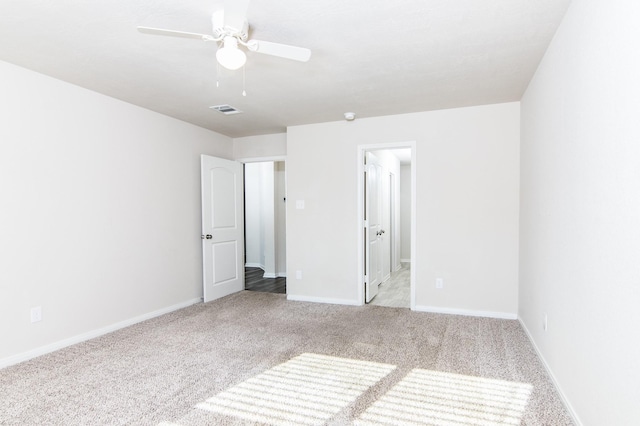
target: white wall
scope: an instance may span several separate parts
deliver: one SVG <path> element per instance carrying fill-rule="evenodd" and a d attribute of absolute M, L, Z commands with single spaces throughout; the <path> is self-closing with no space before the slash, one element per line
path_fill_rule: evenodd
<path fill-rule="evenodd" d="M 401 261 L 411 261 L 411 165 L 401 165 L 400 178 L 400 211 L 401 251 L 400 255 Z"/>
<path fill-rule="evenodd" d="M 584 425 L 636 425 L 640 416 L 640 347 L 637 328 L 640 323 L 640 125 L 640 62 L 638 53 L 640 5 L 631 1 L 573 1 L 522 101 L 522 124 L 520 284 L 520 316 L 569 403 Z M 548 332 L 541 329 L 544 312 L 548 314 Z"/>
<path fill-rule="evenodd" d="M 0 258 L 2 262 L 0 269 L 0 366 L 12 363 L 56 345 L 135 318 L 197 301 L 202 295 L 200 187 L 200 153 L 232 158 L 232 140 L 226 137 L 0 61 L 0 203 Z M 42 322 L 30 324 L 30 307 L 42 306 Z"/>
<path fill-rule="evenodd" d="M 238 138 L 233 139 L 233 158 L 238 160 L 257 159 L 273 159 L 273 157 L 282 157 L 286 156 L 286 143 L 287 137 L 286 133 L 280 133 L 278 134 L 273 134 L 253 136 Z"/>
<path fill-rule="evenodd" d="M 287 136 L 287 175 L 289 204 L 287 208 L 288 294 L 290 298 L 358 304 L 359 285 L 358 244 L 359 228 L 357 206 L 357 177 L 358 144 L 368 144 L 416 141 L 417 205 L 416 258 L 413 265 L 416 272 L 416 302 L 420 310 L 449 311 L 515 317 L 517 311 L 519 164 L 519 103 L 504 104 L 456 109 L 290 127 Z M 444 277 L 444 290 L 435 290 L 435 277 Z M 297 200 L 305 200 L 305 209 L 295 209 Z M 302 271 L 302 279 L 294 279 L 296 271 Z"/>
<path fill-rule="evenodd" d="M 245 252 L 246 250 L 245 262 L 246 266 L 253 267 L 260 267 L 264 269 L 264 248 L 262 227 L 261 204 L 261 186 L 260 184 L 262 172 L 261 163 L 248 163 L 244 165 L 245 207 Z"/>
<path fill-rule="evenodd" d="M 263 254 L 264 276 L 270 278 L 274 278 L 276 265 L 275 240 L 275 216 L 274 199 L 275 195 L 274 172 L 274 162 L 263 162 L 259 164 L 262 169 L 260 185 L 261 189 L 260 211 L 262 223 L 262 233 L 261 237 L 264 247 Z"/>
<path fill-rule="evenodd" d="M 274 163 L 275 199 L 274 197 L 275 218 L 275 232 L 276 254 L 276 275 L 282 277 L 286 277 L 286 189 L 286 166 L 284 161 L 279 161 Z"/>

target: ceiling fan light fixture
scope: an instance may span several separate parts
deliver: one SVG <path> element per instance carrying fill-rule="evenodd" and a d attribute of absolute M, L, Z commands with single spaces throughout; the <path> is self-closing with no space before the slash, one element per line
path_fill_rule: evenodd
<path fill-rule="evenodd" d="M 242 67 L 246 62 L 246 54 L 238 48 L 238 42 L 236 38 L 232 36 L 225 36 L 223 43 L 223 47 L 217 50 L 216 55 L 217 60 L 220 65 L 230 70 L 236 70 Z"/>

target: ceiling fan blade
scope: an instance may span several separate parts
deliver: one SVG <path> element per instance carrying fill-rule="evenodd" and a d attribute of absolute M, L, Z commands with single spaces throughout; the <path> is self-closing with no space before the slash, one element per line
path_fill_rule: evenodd
<path fill-rule="evenodd" d="M 247 12 L 250 0 L 225 0 L 224 7 L 224 27 L 230 27 L 239 32 L 243 29 L 244 24 L 246 20 Z"/>
<path fill-rule="evenodd" d="M 214 37 L 209 35 L 187 32 L 170 30 L 138 26 L 137 28 L 140 32 L 148 34 L 158 35 L 187 38 L 198 39 L 206 41 L 215 41 Z"/>
<path fill-rule="evenodd" d="M 257 40 L 250 40 L 247 44 L 248 50 L 265 54 L 303 62 L 307 62 L 310 58 L 312 52 L 308 49 L 289 45 Z"/>

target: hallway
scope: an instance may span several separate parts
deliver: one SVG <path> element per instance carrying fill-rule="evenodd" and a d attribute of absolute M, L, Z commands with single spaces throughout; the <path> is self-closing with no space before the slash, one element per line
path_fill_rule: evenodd
<path fill-rule="evenodd" d="M 264 270 L 257 267 L 245 267 L 245 290 L 262 292 L 286 294 L 286 278 L 282 277 L 274 278 L 264 278 Z"/>
<path fill-rule="evenodd" d="M 391 307 L 410 308 L 411 299 L 410 286 L 410 263 L 403 263 L 401 269 L 392 273 L 390 278 L 379 286 L 378 293 L 369 304 L 373 305 Z"/>

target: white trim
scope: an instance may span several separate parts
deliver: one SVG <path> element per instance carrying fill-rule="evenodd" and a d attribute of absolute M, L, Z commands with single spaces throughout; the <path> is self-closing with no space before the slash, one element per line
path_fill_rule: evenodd
<path fill-rule="evenodd" d="M 234 160 L 243 163 L 269 162 L 277 162 L 286 161 L 286 156 L 271 156 L 267 157 L 257 157 L 239 158 Z"/>
<path fill-rule="evenodd" d="M 363 213 L 365 208 L 364 201 L 364 182 L 366 149 L 362 146 L 358 146 L 357 165 L 357 215 L 356 228 L 358 245 L 357 264 L 356 263 L 358 281 L 356 282 L 357 288 L 358 306 L 364 305 L 365 291 L 365 286 L 367 281 L 367 277 L 363 268 L 365 264 L 365 253 L 363 248 L 366 243 L 363 229 L 368 227 L 367 221 L 363 219 Z"/>
<path fill-rule="evenodd" d="M 416 259 L 417 253 L 416 245 L 417 237 L 417 191 L 416 187 L 417 177 L 417 164 L 416 159 L 417 153 L 417 149 L 415 141 L 411 143 L 411 230 L 410 253 L 411 259 Z M 410 270 L 411 288 L 411 296 L 410 306 L 411 310 L 416 310 L 416 287 L 417 283 L 416 276 L 416 268 L 412 266 Z"/>
<path fill-rule="evenodd" d="M 538 357 L 544 367 L 559 395 L 562 402 L 576 425 L 581 426 L 583 425 L 576 412 L 570 403 L 547 362 L 535 342 L 532 336 L 521 317 L 518 317 L 518 320 L 526 334 Z"/>
<path fill-rule="evenodd" d="M 287 276 L 286 272 L 278 272 L 276 275 L 276 277 L 281 277 L 286 278 Z"/>
<path fill-rule="evenodd" d="M 75 344 L 83 342 L 121 329 L 180 309 L 202 302 L 202 298 L 193 299 L 154 311 L 113 324 L 62 340 L 34 349 L 2 359 L 0 359 L 0 369 L 29 360 L 33 358 L 53 352 Z"/>
<path fill-rule="evenodd" d="M 357 200 L 358 204 L 357 215 L 357 222 L 358 226 L 356 227 L 358 246 L 357 276 L 359 280 L 355 283 L 357 286 L 358 306 L 364 305 L 364 283 L 365 278 L 362 265 L 364 265 L 364 236 L 362 231 L 363 225 L 363 221 L 361 212 L 364 210 L 364 158 L 367 151 L 391 149 L 411 148 L 411 235 L 415 237 L 411 237 L 411 258 L 416 258 L 416 225 L 417 221 L 416 208 L 416 141 L 407 141 L 403 142 L 358 145 L 357 166 Z M 411 297 L 410 309 L 416 310 L 415 303 L 416 272 L 415 268 L 411 268 L 410 275 Z"/>
<path fill-rule="evenodd" d="M 316 303 L 335 304 L 340 305 L 359 306 L 363 305 L 360 303 L 356 300 L 342 299 L 328 298 L 318 297 L 299 295 L 294 295 L 288 294 L 286 299 L 290 301 L 311 302 Z"/>
<path fill-rule="evenodd" d="M 496 312 L 488 311 L 481 311 L 460 309 L 446 308 L 430 306 L 423 306 L 419 305 L 414 307 L 414 310 L 420 312 L 424 312 L 444 314 L 459 315 L 477 317 L 483 317 L 500 319 L 517 320 L 518 318 L 517 314 L 513 313 Z"/>
<path fill-rule="evenodd" d="M 263 276 L 263 278 L 274 279 L 278 276 L 274 273 L 264 273 Z"/>
<path fill-rule="evenodd" d="M 245 267 L 259 268 L 263 270 L 264 272 L 265 266 L 258 263 L 245 263 Z"/>
<path fill-rule="evenodd" d="M 411 263 L 411 259 L 401 259 L 400 262 L 403 263 L 409 263 L 409 264 Z"/>

